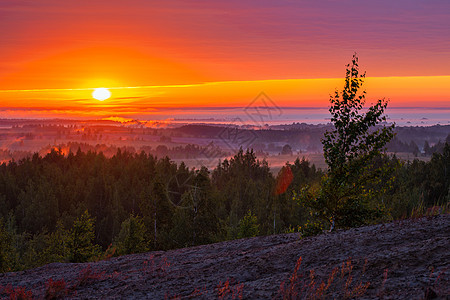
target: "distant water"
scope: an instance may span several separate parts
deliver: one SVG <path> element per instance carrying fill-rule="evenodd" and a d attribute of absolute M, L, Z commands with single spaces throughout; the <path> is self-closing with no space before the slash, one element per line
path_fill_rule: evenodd
<path fill-rule="evenodd" d="M 441 125 L 450 125 L 450 108 L 388 108 L 387 113 L 390 122 L 395 122 L 400 126 L 427 126 L 440 124 Z"/>
<path fill-rule="evenodd" d="M 181 111 L 162 112 L 156 119 L 160 119 L 175 118 L 170 122 L 181 123 L 199 122 L 208 123 L 220 123 L 242 125 L 270 125 L 291 124 L 295 122 L 311 124 L 325 124 L 330 122 L 330 114 L 327 108 L 298 108 L 274 107 L 269 109 L 265 108 L 186 108 Z M 388 108 L 386 112 L 388 124 L 394 122 L 399 126 L 427 126 L 440 124 L 441 125 L 450 125 L 450 108 Z M 151 116 L 140 116 L 140 120 L 147 119 Z M 155 120 L 155 114 L 150 117 Z"/>

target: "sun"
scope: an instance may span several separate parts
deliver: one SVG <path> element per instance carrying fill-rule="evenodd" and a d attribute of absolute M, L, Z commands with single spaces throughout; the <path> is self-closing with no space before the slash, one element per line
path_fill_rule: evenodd
<path fill-rule="evenodd" d="M 93 91 L 92 96 L 93 98 L 99 100 L 99 101 L 103 101 L 111 97 L 111 92 L 106 88 L 97 88 Z"/>

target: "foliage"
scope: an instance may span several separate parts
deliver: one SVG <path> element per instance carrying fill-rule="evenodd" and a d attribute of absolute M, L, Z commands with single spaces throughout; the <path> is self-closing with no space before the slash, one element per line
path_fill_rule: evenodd
<path fill-rule="evenodd" d="M 275 185 L 275 180 L 269 169 L 267 161 L 261 161 L 257 159 L 253 150 L 248 150 L 244 153 L 242 147 L 236 155 L 229 160 L 227 159 L 220 163 L 212 173 L 212 182 L 219 192 L 220 206 L 223 210 L 219 213 L 223 220 L 226 220 L 227 224 L 228 238 L 236 238 L 239 224 L 239 222 L 250 209 L 256 215 L 261 226 L 260 230 L 264 232 L 270 232 L 272 220 L 273 216 L 268 208 L 273 206 L 275 199 L 274 191 Z"/>
<path fill-rule="evenodd" d="M 430 146 L 428 141 L 425 141 L 423 149 L 424 154 L 427 155 L 432 155 L 435 153 L 443 153 L 446 144 L 450 144 L 450 134 L 448 134 L 444 142 L 440 140 L 435 145 L 431 146 Z"/>
<path fill-rule="evenodd" d="M 304 186 L 310 186 L 306 191 L 314 196 L 320 191 L 324 173 L 305 159 L 296 159 L 294 163 L 287 163 L 277 175 L 273 175 L 266 161 L 257 159 L 253 150 L 240 151 L 211 170 L 204 168 L 197 170 L 188 169 L 184 163 L 176 164 L 166 157 L 158 159 L 145 153 L 133 154 L 120 149 L 110 159 L 101 153 L 76 151 L 65 155 L 57 149 L 42 157 L 37 154 L 27 159 L 0 164 L 0 217 L 3 221 L 0 232 L 0 243 L 1 271 L 16 271 L 49 263 L 74 261 L 74 233 L 78 232 L 78 242 L 86 240 L 87 254 L 81 260 L 105 259 L 113 255 L 115 247 L 107 248 L 119 240 L 122 224 L 132 215 L 141 218 L 147 230 L 145 241 L 151 250 L 160 250 L 216 242 L 238 237 L 240 222 L 250 210 L 256 218 L 260 235 L 286 232 L 290 228 L 299 228 L 307 236 L 315 224 L 330 225 L 317 215 L 320 211 L 300 205 L 293 191 L 301 191 Z M 382 203 L 372 200 L 366 202 L 370 209 L 380 206 L 395 219 L 411 216 L 413 211 L 424 211 L 433 206 L 448 207 L 449 199 L 450 151 L 447 145 L 427 162 L 416 160 L 405 164 L 396 158 L 374 158 L 373 170 L 380 166 L 391 168 L 400 165 L 389 188 L 383 184 L 391 179 L 388 173 L 378 182 L 371 182 L 371 190 L 382 188 L 387 191 L 381 197 Z M 87 227 L 80 224 L 81 217 L 87 209 L 90 216 L 84 222 Z"/>
<path fill-rule="evenodd" d="M 67 285 L 67 283 L 63 280 L 65 279 L 56 280 L 54 281 L 51 277 L 45 284 L 45 299 L 62 299 L 67 296 L 69 291 Z"/>
<path fill-rule="evenodd" d="M 69 248 L 70 232 L 64 228 L 64 226 L 61 221 L 58 221 L 56 227 L 55 231 L 46 236 L 46 246 L 42 254 L 44 257 L 44 261 L 59 262 L 64 262 L 68 259 L 70 254 L 69 252 Z"/>
<path fill-rule="evenodd" d="M 370 131 L 370 128 L 387 119 L 383 112 L 387 106 L 388 102 L 383 99 L 377 101 L 377 103 L 369 107 L 366 113 L 361 113 L 365 102 L 365 91 L 359 91 L 364 81 L 365 74 L 359 75 L 358 57 L 354 54 L 351 64 L 347 65 L 346 75 L 344 89 L 340 92 L 336 90 L 334 97 L 330 98 L 331 106 L 329 110 L 332 116 L 331 121 L 335 127 L 334 130 L 326 132 L 323 141 L 324 156 L 330 171 L 343 173 L 349 166 L 349 162 L 358 162 L 358 158 L 368 159 L 378 156 L 380 152 L 388 141 L 393 138 L 393 131 L 394 125 L 380 128 L 374 131 Z"/>
<path fill-rule="evenodd" d="M 33 295 L 32 291 L 26 291 L 28 290 L 24 287 L 19 286 L 14 288 L 11 284 L 8 284 L 7 286 L 3 288 L 0 285 L 0 295 L 5 294 L 7 295 L 9 299 L 14 300 L 31 300 L 33 299 Z"/>
<path fill-rule="evenodd" d="M 115 245 L 117 250 L 117 254 L 120 255 L 145 252 L 149 250 L 148 243 L 147 230 L 143 221 L 142 218 L 132 215 L 122 223 L 121 230 L 116 240 L 115 241 Z"/>
<path fill-rule="evenodd" d="M 166 187 L 162 182 L 162 178 L 158 178 L 153 185 L 150 195 L 145 195 L 143 199 L 141 199 L 139 206 L 142 212 L 144 223 L 147 228 L 152 228 L 153 233 L 152 236 L 154 248 L 168 248 L 167 235 L 172 224 L 173 212 L 173 208 L 169 201 Z"/>
<path fill-rule="evenodd" d="M 14 262 L 16 259 L 16 252 L 13 246 L 13 236 L 8 230 L 5 226 L 3 221 L 4 220 L 0 219 L 0 272 L 6 272 L 11 270 L 14 266 Z"/>
<path fill-rule="evenodd" d="M 94 239 L 95 235 L 94 228 L 94 220 L 86 210 L 81 216 L 80 218 L 76 219 L 70 232 L 69 249 L 69 258 L 71 262 L 87 262 L 92 258 L 100 254 L 100 247 L 94 244 Z"/>
<path fill-rule="evenodd" d="M 88 264 L 87 267 L 83 268 L 79 273 L 77 277 L 75 286 L 85 286 L 92 282 L 100 280 L 105 277 L 105 272 L 99 272 L 95 269 L 92 268 L 90 264 Z"/>
<path fill-rule="evenodd" d="M 289 144 L 285 144 L 287 145 L 284 145 L 281 151 L 281 154 L 284 155 L 292 155 L 293 153 L 292 148 Z"/>
<path fill-rule="evenodd" d="M 179 204 L 174 215 L 174 224 L 171 233 L 172 237 L 182 246 L 190 246 L 209 243 L 220 240 L 221 233 L 217 212 L 217 204 L 214 200 L 214 195 L 209 177 L 209 171 L 204 167 L 199 170 L 191 172 L 189 176 L 184 176 L 183 181 L 188 188 L 180 191 L 181 197 Z"/>
<path fill-rule="evenodd" d="M 315 221 L 307 221 L 303 226 L 299 226 L 298 231 L 300 234 L 301 238 L 304 238 L 317 235 L 322 233 L 324 229 L 324 224 L 317 220 L 313 220 Z"/>
<path fill-rule="evenodd" d="M 288 281 L 283 281 L 280 285 L 279 292 L 276 299 L 280 298 L 284 300 L 291 299 L 329 299 L 338 297 L 345 299 L 353 299 L 363 297 L 371 283 L 363 281 L 366 266 L 363 267 L 363 272 L 357 281 L 352 272 L 354 267 L 350 258 L 346 261 L 342 263 L 341 267 L 336 267 L 332 269 L 326 280 L 320 276 L 313 270 L 301 273 L 300 269 L 302 262 L 302 256 L 297 261 L 293 272 L 290 276 Z"/>
<path fill-rule="evenodd" d="M 450 199 L 450 143 L 445 143 L 442 153 L 435 152 L 430 161 L 426 162 L 417 160 L 405 163 L 395 172 L 395 179 L 393 182 L 393 187 L 385 197 L 385 202 L 390 213 L 394 219 L 398 219 L 407 217 L 411 215 L 412 211 L 422 210 L 434 206 L 444 206 L 448 204 Z"/>
<path fill-rule="evenodd" d="M 387 187 L 381 183 L 391 181 L 392 166 L 384 163 L 385 159 L 382 152 L 387 142 L 393 138 L 393 132 L 394 124 L 388 127 L 374 128 L 377 124 L 386 120 L 384 113 L 388 103 L 383 99 L 379 100 L 362 113 L 365 102 L 365 91 L 360 91 L 365 74 L 359 75 L 358 59 L 355 53 L 351 63 L 347 67 L 344 89 L 340 92 L 336 91 L 334 96 L 330 98 L 331 106 L 329 110 L 334 129 L 326 132 L 322 141 L 325 160 L 328 166 L 328 172 L 323 178 L 318 189 L 303 189 L 299 199 L 303 204 L 312 210 L 312 215 L 327 222 L 330 229 L 351 227 L 363 225 L 381 216 L 383 207 L 379 197 Z"/>
<path fill-rule="evenodd" d="M 310 162 L 303 157 L 302 159 L 297 158 L 292 165 L 288 163 L 279 171 L 276 180 L 276 192 L 277 196 L 272 206 L 273 224 L 273 234 L 283 232 L 290 226 L 296 227 L 303 224 L 307 221 L 308 217 L 307 211 L 296 200 L 296 191 L 308 185 L 313 186 L 317 184 L 324 173 L 320 170 L 317 170 L 315 166 L 310 164 Z M 292 178 L 290 178 L 290 173 L 292 173 Z"/>
<path fill-rule="evenodd" d="M 239 225 L 238 238 L 242 238 L 253 237 L 257 236 L 259 233 L 259 229 L 258 220 L 256 216 L 251 213 L 251 211 L 248 211 L 248 212 L 239 223 Z"/>
<path fill-rule="evenodd" d="M 242 299 L 243 295 L 244 283 L 235 283 L 233 279 L 228 279 L 223 283 L 220 281 L 216 288 L 217 294 L 217 298 L 221 300 L 224 299 Z"/>

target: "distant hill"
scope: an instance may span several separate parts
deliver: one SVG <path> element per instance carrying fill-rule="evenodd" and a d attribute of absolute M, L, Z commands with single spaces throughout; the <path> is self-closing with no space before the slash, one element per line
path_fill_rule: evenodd
<path fill-rule="evenodd" d="M 322 147 L 321 140 L 326 130 L 331 130 L 331 124 L 325 125 L 298 124 L 297 123 L 286 125 L 278 125 L 256 130 L 254 136 L 254 140 L 252 147 L 256 150 L 262 150 L 272 152 L 279 152 L 280 149 L 270 149 L 267 145 L 272 143 L 276 145 L 280 148 L 285 144 L 289 144 L 294 150 L 298 150 L 314 152 L 321 151 Z M 419 127 L 420 126 L 396 127 L 395 130 L 396 136 L 394 141 L 388 145 L 388 151 L 393 152 L 406 152 L 415 153 L 422 152 L 426 141 L 432 146 L 440 141 L 444 143 L 448 139 L 450 139 L 450 125 L 433 125 L 435 126 Z M 229 139 L 240 136 L 250 136 L 247 132 L 255 129 L 248 129 L 241 127 L 232 127 L 231 137 L 226 131 L 231 127 L 212 125 L 191 124 L 182 126 L 177 128 L 167 129 L 177 135 L 210 139 Z"/>
<path fill-rule="evenodd" d="M 54 263 L 35 269 L 13 273 L 0 274 L 0 297 L 27 293 L 39 298 L 57 296 L 81 298 L 113 298 L 158 299 L 221 298 L 268 299 L 289 296 L 302 299 L 309 291 L 311 295 L 317 295 L 323 291 L 324 298 L 339 298 L 363 295 L 363 299 L 431 299 L 435 296 L 445 300 L 450 294 L 450 215 L 439 216 L 364 227 L 330 233 L 302 240 L 294 233 L 244 239 L 163 252 L 159 251 L 118 257 L 89 264 Z M 301 256 L 301 263 L 294 269 Z"/>

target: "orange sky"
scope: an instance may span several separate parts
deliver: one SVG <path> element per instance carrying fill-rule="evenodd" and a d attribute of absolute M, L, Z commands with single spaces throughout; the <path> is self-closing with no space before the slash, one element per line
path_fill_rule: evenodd
<path fill-rule="evenodd" d="M 427 4 L 418 0 L 380 1 L 375 4 L 351 0 L 342 3 L 330 0 L 319 3 L 284 1 L 261 1 L 256 4 L 250 1 L 163 1 L 64 1 L 48 0 L 31 2 L 10 0 L 0 2 L 0 117 L 100 117 L 157 114 L 161 108 L 245 106 L 262 91 L 268 94 L 279 106 L 302 107 L 327 107 L 330 93 L 342 86 L 345 67 L 354 51 L 358 52 L 362 67 L 369 77 L 366 82 L 368 101 L 383 97 L 389 98 L 393 107 L 450 107 L 450 41 L 445 37 L 450 36 L 449 4 L 443 0 Z M 102 103 L 91 98 L 92 89 L 99 86 L 112 88 L 112 98 Z"/>

